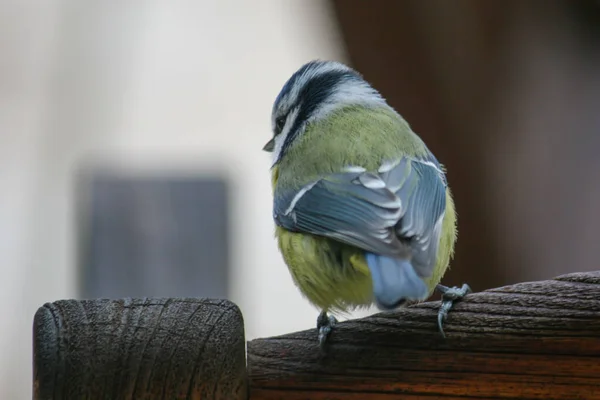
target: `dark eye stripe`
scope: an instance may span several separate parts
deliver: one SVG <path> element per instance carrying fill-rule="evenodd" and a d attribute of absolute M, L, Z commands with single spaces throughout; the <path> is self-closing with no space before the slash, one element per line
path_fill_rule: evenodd
<path fill-rule="evenodd" d="M 279 135 L 282 131 L 285 125 L 286 120 L 286 116 L 281 116 L 277 118 L 275 122 L 275 129 L 274 136 L 275 136 Z"/>
<path fill-rule="evenodd" d="M 339 84 L 351 80 L 359 80 L 360 78 L 357 74 L 352 71 L 330 71 L 314 77 L 306 83 L 299 93 L 298 100 L 301 104 L 297 115 L 283 144 L 279 157 L 281 158 L 294 140 L 298 134 L 301 126 L 316 110 L 319 106 L 323 104 L 327 99 L 335 90 Z"/>

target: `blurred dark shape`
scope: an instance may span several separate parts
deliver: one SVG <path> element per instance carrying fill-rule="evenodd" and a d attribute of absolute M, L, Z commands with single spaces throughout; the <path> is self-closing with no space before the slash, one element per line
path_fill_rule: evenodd
<path fill-rule="evenodd" d="M 219 177 L 149 177 L 121 176 L 117 174 L 84 174 L 81 184 L 80 234 L 81 252 L 81 294 L 83 298 L 164 297 L 201 297 L 226 298 L 228 294 L 229 245 L 228 228 L 228 194 L 226 182 Z"/>
<path fill-rule="evenodd" d="M 600 257 L 597 231 L 600 224 L 600 119 L 597 108 L 600 103 L 599 1 L 524 1 L 430 0 L 380 1 L 332 0 L 350 61 L 411 124 L 447 168 L 449 181 L 456 199 L 459 218 L 459 236 L 456 255 L 444 282 L 455 286 L 467 282 L 476 290 L 527 280 L 545 279 L 563 273 L 598 269 Z"/>
<path fill-rule="evenodd" d="M 579 0 L 575 1 L 565 1 L 564 5 L 566 11 L 572 15 L 573 21 L 581 36 L 582 41 L 587 45 L 597 50 L 600 45 L 600 0 Z"/>

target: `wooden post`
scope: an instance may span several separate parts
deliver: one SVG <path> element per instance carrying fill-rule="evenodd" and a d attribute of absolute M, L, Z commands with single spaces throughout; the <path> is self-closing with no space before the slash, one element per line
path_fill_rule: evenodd
<path fill-rule="evenodd" d="M 331 335 L 327 353 L 320 353 L 315 329 L 270 338 L 253 340 L 248 343 L 248 367 L 252 400 L 347 399 L 464 399 L 600 399 L 600 272 L 565 275 L 548 281 L 516 284 L 469 295 L 451 311 L 445 325 L 446 339 L 441 337 L 436 328 L 436 317 L 439 301 L 425 303 L 338 324 Z"/>
<path fill-rule="evenodd" d="M 92 300 L 86 301 L 64 300 L 46 304 L 37 311 L 34 321 L 34 384 L 33 393 L 36 400 L 85 399 L 247 399 L 247 391 L 243 318 L 237 306 L 229 301 L 201 299 L 125 299 L 121 300 Z"/>

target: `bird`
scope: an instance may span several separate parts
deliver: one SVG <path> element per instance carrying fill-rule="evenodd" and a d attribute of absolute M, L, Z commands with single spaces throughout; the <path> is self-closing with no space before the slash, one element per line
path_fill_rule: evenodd
<path fill-rule="evenodd" d="M 328 60 L 314 60 L 304 64 L 289 77 L 276 97 L 271 110 L 272 136 L 262 149 L 271 154 L 271 180 L 273 192 L 273 217 L 277 245 L 294 283 L 309 302 L 320 310 L 317 320 L 318 341 L 322 349 L 338 320 L 335 316 L 375 305 L 380 311 L 389 311 L 404 305 L 424 301 L 436 290 L 443 294 L 437 320 L 439 332 L 444 336 L 443 323 L 454 303 L 472 291 L 467 283 L 457 288 L 439 284 L 453 257 L 457 234 L 457 214 L 444 167 L 408 123 L 358 71 L 341 62 Z"/>

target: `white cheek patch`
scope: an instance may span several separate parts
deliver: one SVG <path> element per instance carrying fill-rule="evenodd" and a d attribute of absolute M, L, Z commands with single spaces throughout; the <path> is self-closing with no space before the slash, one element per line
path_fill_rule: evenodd
<path fill-rule="evenodd" d="M 285 138 L 283 134 L 281 134 L 275 137 L 275 144 L 274 149 L 272 153 L 272 166 L 278 161 L 283 145 L 284 141 L 285 143 Z"/>
<path fill-rule="evenodd" d="M 281 133 L 275 137 L 275 144 L 274 149 L 272 153 L 272 167 L 278 161 L 286 139 L 290 133 L 291 128 L 294 126 L 300 108 L 296 108 L 291 111 L 287 117 L 286 122 L 283 129 Z"/>

